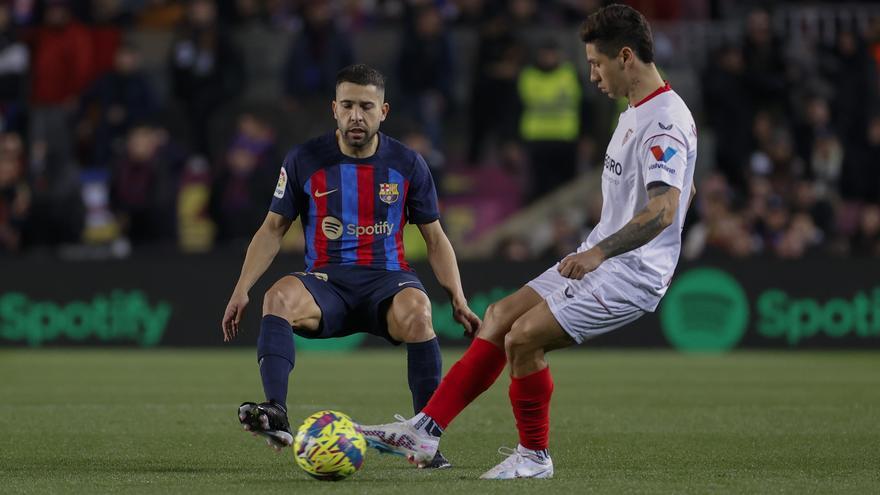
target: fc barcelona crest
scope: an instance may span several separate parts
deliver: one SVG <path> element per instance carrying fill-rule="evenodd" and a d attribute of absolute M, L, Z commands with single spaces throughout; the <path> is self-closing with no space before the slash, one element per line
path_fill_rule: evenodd
<path fill-rule="evenodd" d="M 379 196 L 380 200 L 388 204 L 392 204 L 398 200 L 399 196 L 398 183 L 380 183 L 379 192 Z"/>

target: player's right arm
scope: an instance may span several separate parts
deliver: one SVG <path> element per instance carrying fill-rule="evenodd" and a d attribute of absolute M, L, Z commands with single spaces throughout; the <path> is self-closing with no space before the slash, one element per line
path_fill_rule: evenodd
<path fill-rule="evenodd" d="M 606 260 L 641 247 L 649 242 L 671 225 L 678 214 L 680 199 L 687 162 L 687 138 L 679 127 L 670 125 L 670 130 L 660 124 L 663 131 L 646 139 L 641 146 L 642 157 L 638 161 L 638 166 L 643 170 L 643 178 L 648 198 L 646 206 L 635 214 L 629 222 L 616 232 L 603 239 L 591 248 L 579 253 L 568 256 L 559 263 L 558 270 L 563 277 L 580 280 L 585 275 L 594 270 Z M 692 188 L 688 202 L 688 207 L 696 189 Z"/>
<path fill-rule="evenodd" d="M 680 192 L 677 188 L 661 182 L 655 182 L 648 186 L 649 200 L 645 208 L 640 211 L 625 225 L 621 229 L 602 240 L 588 250 L 567 256 L 559 263 L 558 270 L 563 277 L 580 280 L 588 273 L 594 270 L 606 260 L 638 248 L 652 240 L 666 228 L 672 224 L 677 211 Z"/>
<path fill-rule="evenodd" d="M 266 218 L 254 236 L 248 248 L 239 278 L 225 311 L 221 324 L 224 340 L 228 342 L 237 335 L 243 312 L 249 301 L 248 293 L 259 278 L 268 268 L 279 251 L 284 236 L 298 215 L 296 203 L 296 192 L 299 187 L 295 167 L 297 147 L 287 154 L 279 172 L 279 177 Z"/>
<path fill-rule="evenodd" d="M 245 308 L 249 301 L 248 293 L 259 278 L 268 268 L 279 251 L 284 236 L 291 226 L 293 220 L 270 211 L 249 245 L 239 278 L 225 311 L 221 325 L 225 341 L 230 341 L 237 335 L 242 315 Z"/>

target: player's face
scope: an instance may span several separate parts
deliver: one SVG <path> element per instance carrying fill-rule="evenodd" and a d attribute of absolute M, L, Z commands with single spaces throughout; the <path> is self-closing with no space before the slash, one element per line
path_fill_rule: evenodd
<path fill-rule="evenodd" d="M 347 145 L 356 148 L 363 148 L 371 143 L 379 130 L 380 124 L 386 117 L 389 110 L 389 105 L 385 103 L 383 91 L 378 89 L 375 85 L 359 85 L 348 82 L 344 82 L 336 87 L 336 98 L 332 104 L 333 113 L 338 125 L 341 137 Z"/>
<path fill-rule="evenodd" d="M 627 95 L 627 85 L 625 80 L 624 65 L 620 56 L 612 58 L 599 51 L 594 43 L 588 43 L 585 45 L 587 60 L 589 65 L 590 75 L 590 81 L 596 84 L 599 89 L 610 97 L 615 98 Z"/>

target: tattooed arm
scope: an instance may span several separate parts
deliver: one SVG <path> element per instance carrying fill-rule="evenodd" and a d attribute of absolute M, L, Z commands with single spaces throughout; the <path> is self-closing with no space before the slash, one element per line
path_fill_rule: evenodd
<path fill-rule="evenodd" d="M 615 233 L 602 240 L 589 250 L 569 256 L 562 260 L 558 268 L 561 275 L 568 278 L 582 279 L 584 275 L 594 270 L 607 259 L 635 249 L 649 242 L 673 222 L 678 208 L 680 193 L 678 189 L 661 182 L 654 182 L 648 185 L 649 201 L 645 208 L 636 214 L 631 221 Z"/>

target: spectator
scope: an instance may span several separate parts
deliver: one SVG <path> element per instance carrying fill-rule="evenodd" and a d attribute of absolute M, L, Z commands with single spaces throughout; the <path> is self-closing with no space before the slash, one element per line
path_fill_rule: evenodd
<path fill-rule="evenodd" d="M 124 45 L 117 51 L 113 70 L 95 82 L 83 96 L 80 107 L 80 118 L 77 128 L 80 138 L 86 141 L 93 153 L 89 162 L 102 167 L 107 166 L 113 157 L 123 151 L 125 138 L 130 128 L 135 124 L 144 122 L 152 118 L 158 107 L 155 95 L 145 74 L 140 71 L 140 54 L 137 49 L 130 45 Z"/>
<path fill-rule="evenodd" d="M 720 174 L 713 174 L 702 181 L 698 189 L 700 192 L 693 206 L 698 212 L 700 219 L 687 230 L 682 249 L 682 256 L 687 259 L 695 259 L 707 253 L 718 254 L 740 258 L 754 254 L 756 247 L 747 216 L 733 211 L 731 202 L 732 192 L 724 176 Z M 769 184 L 763 179 L 757 179 L 756 183 L 769 188 Z"/>
<path fill-rule="evenodd" d="M 807 162 L 811 161 L 812 156 L 816 139 L 820 135 L 827 135 L 833 132 L 831 118 L 831 109 L 828 100 L 823 97 L 817 95 L 813 95 L 807 99 L 805 106 L 805 113 L 803 121 L 794 128 L 794 133 L 797 149 L 797 153 L 801 159 Z"/>
<path fill-rule="evenodd" d="M 823 239 L 831 238 L 835 234 L 834 221 L 834 209 L 828 195 L 824 194 L 823 188 L 812 181 L 806 180 L 801 180 L 796 183 L 794 187 L 792 202 L 793 209 L 796 213 L 807 215 L 820 232 Z"/>
<path fill-rule="evenodd" d="M 787 66 L 783 57 L 785 53 L 781 42 L 772 32 L 769 12 L 760 7 L 751 11 L 748 15 L 746 23 L 746 31 L 743 52 L 746 82 L 750 95 L 749 100 L 755 108 L 772 109 L 776 111 L 786 111 L 787 84 L 785 70 Z"/>
<path fill-rule="evenodd" d="M 27 157 L 30 171 L 39 171 L 31 176 L 32 199 L 29 220 L 25 226 L 24 238 L 27 245 L 52 246 L 62 244 L 78 242 L 81 238 L 85 218 L 80 179 L 80 169 L 69 157 L 65 159 L 57 156 L 57 152 L 50 152 L 48 144 L 44 141 L 37 141 L 30 144 L 31 155 Z M 19 136 L 12 133 L 3 140 L 3 153 L 10 152 L 25 160 L 24 147 Z"/>
<path fill-rule="evenodd" d="M 136 23 L 139 28 L 150 30 L 167 30 L 172 29 L 180 24 L 184 20 L 186 13 L 182 0 L 145 0 L 145 6 L 137 13 Z"/>
<path fill-rule="evenodd" d="M 785 127 L 778 127 L 773 131 L 767 152 L 769 163 L 768 177 L 771 181 L 774 190 L 780 194 L 785 194 L 793 179 L 798 179 L 806 176 L 806 165 L 794 152 L 794 148 L 789 129 Z"/>
<path fill-rule="evenodd" d="M 302 26 L 302 20 L 299 14 L 298 5 L 289 0 L 267 0 L 266 5 L 267 15 L 271 26 L 284 31 L 291 32 L 299 30 Z"/>
<path fill-rule="evenodd" d="M 71 121 L 80 95 L 91 81 L 94 63 L 91 38 L 87 28 L 73 19 L 68 2 L 64 0 L 47 0 L 44 16 L 44 23 L 32 33 L 33 48 L 30 123 L 31 162 L 41 168 L 50 156 L 52 162 L 68 165 L 73 160 L 72 149 Z M 46 171 L 39 169 L 31 171 L 38 175 Z"/>
<path fill-rule="evenodd" d="M 402 39 L 397 71 L 402 95 L 402 103 L 406 113 L 426 132 L 434 147 L 443 148 L 443 120 L 452 100 L 454 69 L 452 42 L 438 7 L 431 5 L 419 7 L 413 14 L 412 25 L 406 25 Z"/>
<path fill-rule="evenodd" d="M 285 94 L 289 108 L 295 110 L 314 99 L 320 100 L 321 108 L 326 109 L 327 101 L 332 98 L 336 75 L 340 69 L 355 62 L 350 37 L 334 24 L 331 3 L 318 0 L 307 0 L 303 9 L 304 21 L 301 32 L 295 36 L 289 49 L 282 76 Z"/>
<path fill-rule="evenodd" d="M 875 115 L 869 119 L 863 140 L 854 142 L 847 151 L 841 167 L 841 181 L 840 192 L 845 199 L 873 201 L 880 197 L 880 164 L 877 163 L 880 156 L 880 115 Z"/>
<path fill-rule="evenodd" d="M 266 7 L 265 3 L 258 0 L 236 0 L 230 10 L 232 11 L 232 21 L 238 28 L 245 27 L 249 25 L 257 27 L 265 25 L 267 18 Z"/>
<path fill-rule="evenodd" d="M 402 136 L 402 141 L 404 144 L 418 153 L 424 158 L 432 174 L 433 180 L 436 185 L 438 195 L 442 198 L 444 194 L 444 190 L 443 186 L 444 182 L 445 164 L 446 160 L 442 151 L 434 146 L 426 134 L 417 129 L 412 129 Z"/>
<path fill-rule="evenodd" d="M 746 183 L 746 165 L 751 142 L 749 130 L 753 115 L 746 81 L 744 61 L 741 49 L 733 45 L 727 45 L 713 55 L 703 76 L 703 96 L 708 124 L 713 130 L 716 137 L 715 162 L 732 187 L 744 191 Z"/>
<path fill-rule="evenodd" d="M 544 20 L 540 17 L 546 12 L 554 10 L 550 8 L 539 9 L 537 0 L 509 0 L 507 3 L 507 11 L 509 20 L 514 29 L 533 26 Z"/>
<path fill-rule="evenodd" d="M 562 214 L 558 214 L 553 217 L 552 224 L 551 240 L 550 244 L 539 257 L 542 259 L 553 260 L 562 260 L 566 256 L 576 251 L 582 240 L 582 236 L 574 223 L 570 220 L 569 215 Z"/>
<path fill-rule="evenodd" d="M 760 217 L 756 219 L 756 230 L 760 238 L 762 249 L 769 252 L 774 252 L 782 241 L 791 220 L 791 213 L 783 198 L 777 195 L 772 195 L 768 198 L 764 214 Z"/>
<path fill-rule="evenodd" d="M 203 157 L 196 155 L 187 160 L 181 175 L 179 191 L 177 197 L 177 219 L 179 247 L 186 252 L 201 252 L 209 250 L 212 246 L 216 228 L 210 217 L 211 180 L 210 173 L 210 166 Z"/>
<path fill-rule="evenodd" d="M 516 118 L 518 114 L 519 98 L 517 92 L 517 78 L 522 67 L 524 54 L 522 45 L 516 37 L 504 15 L 496 13 L 480 26 L 480 35 L 470 105 L 470 141 L 468 158 L 472 165 L 480 161 L 484 143 L 487 138 L 495 137 L 501 144 L 517 137 Z"/>
<path fill-rule="evenodd" d="M 871 106 L 877 103 L 877 77 L 876 70 L 862 39 L 850 29 L 840 28 L 837 34 L 836 41 L 823 72 L 834 89 L 835 130 L 846 143 L 863 138 L 862 130 L 866 128 Z"/>
<path fill-rule="evenodd" d="M 863 208 L 860 216 L 859 227 L 852 241 L 852 253 L 858 256 L 875 257 L 880 256 L 880 205 L 876 204 L 869 204 Z"/>
<path fill-rule="evenodd" d="M 229 103 L 241 92 L 244 82 L 243 66 L 238 51 L 229 35 L 217 21 L 216 6 L 212 0 L 192 0 L 188 6 L 186 22 L 180 27 L 171 46 L 170 61 L 173 94 L 185 110 L 194 148 L 199 153 L 210 154 L 209 131 L 211 118 L 218 109 Z"/>
<path fill-rule="evenodd" d="M 123 233 L 134 245 L 169 238 L 174 229 L 173 208 L 175 197 L 175 182 L 174 177 L 176 166 L 172 156 L 167 153 L 168 136 L 166 130 L 146 125 L 136 125 L 128 132 L 125 154 L 118 159 L 112 171 L 111 190 L 111 205 Z"/>
<path fill-rule="evenodd" d="M 446 10 L 451 10 L 452 14 L 447 18 L 458 26 L 477 27 L 485 18 L 493 16 L 492 0 L 457 0 Z"/>
<path fill-rule="evenodd" d="M 24 105 L 25 95 L 24 91 L 29 61 L 28 47 L 19 39 L 12 21 L 9 3 L 3 2 L 0 6 L 0 120 L 0 129 L 7 131 L 22 132 L 24 113 L 28 110 Z"/>
<path fill-rule="evenodd" d="M 822 240 L 821 232 L 817 229 L 809 215 L 801 213 L 797 213 L 792 216 L 791 221 L 789 226 L 782 235 L 774 247 L 774 252 L 779 258 L 788 259 L 794 259 L 803 257 L 814 247 L 818 245 Z"/>
<path fill-rule="evenodd" d="M 521 236 L 514 236 L 512 235 L 502 240 L 499 244 L 495 258 L 510 262 L 525 262 L 534 259 L 527 239 Z"/>
<path fill-rule="evenodd" d="M 92 40 L 92 48 L 94 60 L 92 80 L 99 78 L 114 68 L 116 61 L 116 53 L 122 43 L 122 28 L 129 22 L 122 8 L 122 2 L 118 0 L 91 0 L 91 22 L 89 28 Z"/>
<path fill-rule="evenodd" d="M 528 150 L 532 175 L 531 199 L 534 199 L 553 190 L 576 176 L 578 141 L 581 135 L 582 96 L 578 76 L 572 64 L 563 61 L 560 47 L 554 39 L 546 39 L 538 47 L 534 63 L 523 70 L 518 79 L 518 88 L 522 111 L 519 121 L 520 136 Z"/>
<path fill-rule="evenodd" d="M 23 160 L 15 150 L 15 144 L 10 142 L 11 140 L 19 143 L 17 147 L 20 151 L 20 139 L 17 135 L 5 134 L 0 137 L 1 146 L 0 151 L 0 253 L 19 251 L 22 246 L 24 227 L 27 221 L 31 205 L 31 193 L 30 188 L 25 179 Z"/>
<path fill-rule="evenodd" d="M 210 210 L 217 227 L 217 238 L 221 241 L 229 241 L 249 238 L 258 227 L 264 218 L 273 187 L 279 161 L 273 158 L 275 131 L 266 123 L 250 114 L 245 114 L 239 120 L 238 133 L 226 153 L 224 166 L 213 184 Z"/>
<path fill-rule="evenodd" d="M 837 136 L 829 132 L 818 134 L 814 143 L 810 159 L 810 169 L 811 175 L 815 178 L 817 187 L 822 188 L 822 193 L 838 191 L 838 187 L 842 164 L 844 157 L 844 150 Z"/>

